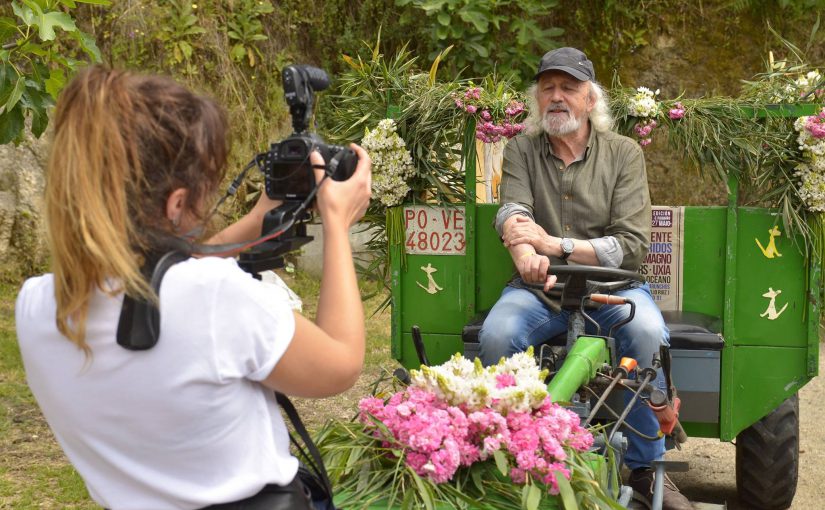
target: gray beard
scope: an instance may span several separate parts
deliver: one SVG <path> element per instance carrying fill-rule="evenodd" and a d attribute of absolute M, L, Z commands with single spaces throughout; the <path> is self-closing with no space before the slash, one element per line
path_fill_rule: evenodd
<path fill-rule="evenodd" d="M 577 131 L 581 126 L 581 121 L 577 118 L 569 116 L 566 120 L 560 121 L 552 117 L 549 113 L 545 113 L 542 119 L 541 125 L 546 134 L 550 136 L 563 136 Z"/>

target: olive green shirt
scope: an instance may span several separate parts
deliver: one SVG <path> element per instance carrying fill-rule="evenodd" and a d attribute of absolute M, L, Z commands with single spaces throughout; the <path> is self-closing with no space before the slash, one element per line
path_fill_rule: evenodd
<path fill-rule="evenodd" d="M 649 246 L 651 219 L 651 207 L 643 154 L 639 145 L 633 139 L 611 132 L 597 132 L 592 129 L 584 155 L 568 166 L 554 154 L 547 136 L 543 133 L 536 135 L 521 135 L 512 139 L 505 148 L 500 194 L 502 206 L 495 225 L 500 228 L 506 218 L 513 214 L 527 214 L 551 235 L 591 241 L 601 264 L 636 271 L 647 253 Z"/>

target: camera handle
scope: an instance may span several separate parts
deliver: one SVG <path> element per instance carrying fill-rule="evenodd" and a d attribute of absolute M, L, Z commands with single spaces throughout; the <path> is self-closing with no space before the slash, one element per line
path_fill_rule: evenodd
<path fill-rule="evenodd" d="M 261 271 L 283 267 L 285 254 L 310 242 L 315 238 L 306 234 L 306 221 L 310 216 L 302 202 L 292 201 L 286 201 L 280 206 L 267 212 L 263 221 L 262 232 L 264 236 L 283 225 L 289 225 L 279 237 L 259 244 L 250 249 L 239 254 L 238 266 L 258 279 Z"/>

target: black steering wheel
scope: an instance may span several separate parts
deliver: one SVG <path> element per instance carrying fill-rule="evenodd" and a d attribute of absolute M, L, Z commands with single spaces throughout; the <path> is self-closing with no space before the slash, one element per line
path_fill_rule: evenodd
<path fill-rule="evenodd" d="M 637 272 L 616 268 L 610 268 L 598 266 L 574 265 L 551 265 L 548 269 L 548 274 L 557 276 L 558 280 L 555 288 L 562 289 L 561 300 L 561 307 L 567 309 L 579 309 L 582 298 L 590 293 L 595 289 L 601 292 L 611 292 L 623 288 L 633 282 L 645 282 L 644 277 Z"/>

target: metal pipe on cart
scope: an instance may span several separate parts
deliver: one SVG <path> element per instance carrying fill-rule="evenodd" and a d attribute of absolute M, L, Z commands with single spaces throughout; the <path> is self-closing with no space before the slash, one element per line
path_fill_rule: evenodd
<path fill-rule="evenodd" d="M 644 368 L 642 372 L 643 379 L 638 388 L 633 394 L 630 401 L 626 406 L 613 428 L 608 438 L 608 443 L 610 440 L 619 428 L 626 418 L 641 393 L 651 380 L 655 379 L 656 373 L 654 369 L 650 368 Z"/>

